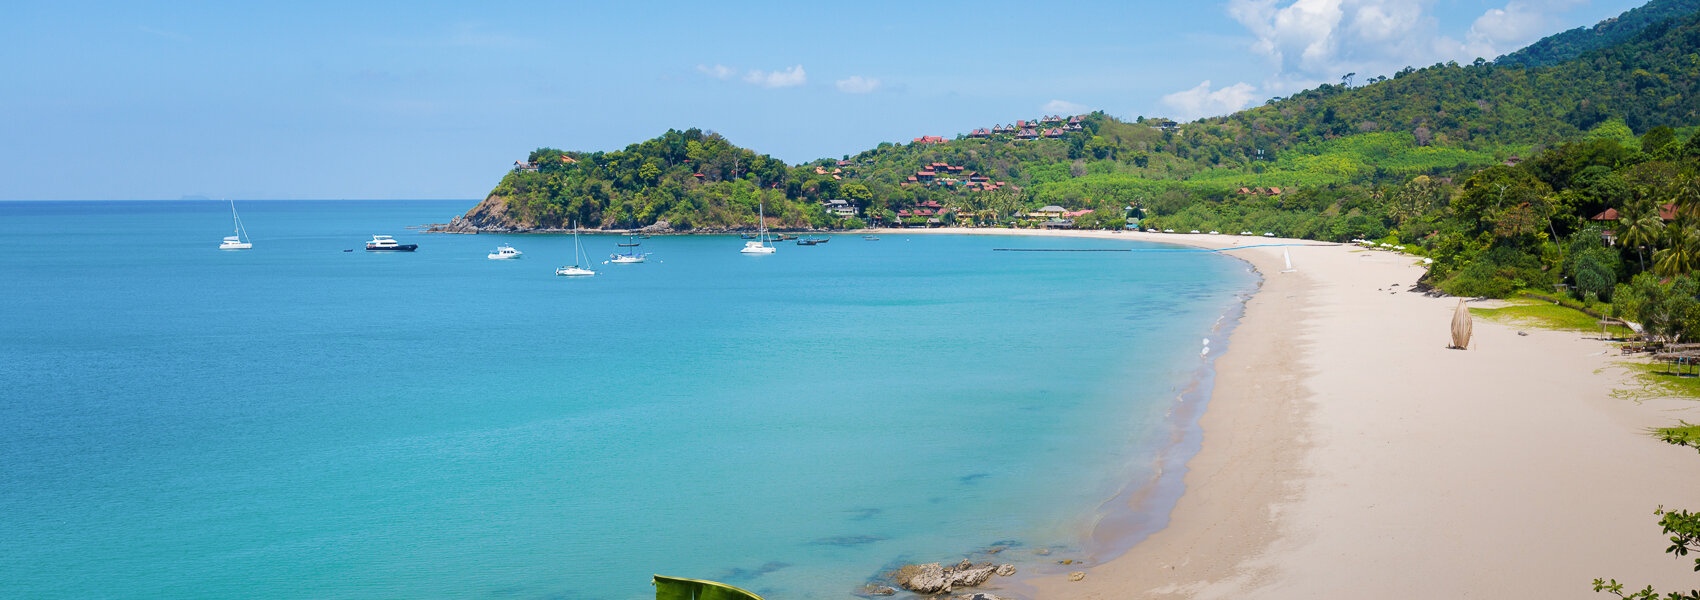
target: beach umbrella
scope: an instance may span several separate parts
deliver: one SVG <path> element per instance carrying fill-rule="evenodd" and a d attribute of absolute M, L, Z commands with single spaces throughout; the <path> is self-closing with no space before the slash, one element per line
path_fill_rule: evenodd
<path fill-rule="evenodd" d="M 1464 300 L 1460 297 L 1451 324 L 1452 348 L 1461 349 L 1468 349 L 1472 328 L 1472 319 Z"/>

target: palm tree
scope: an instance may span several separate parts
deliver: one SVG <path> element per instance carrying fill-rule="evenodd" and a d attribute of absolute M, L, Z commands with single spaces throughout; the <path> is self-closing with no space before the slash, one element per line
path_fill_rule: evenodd
<path fill-rule="evenodd" d="M 1668 246 L 1656 252 L 1654 256 L 1654 273 L 1663 277 L 1672 277 L 1692 272 L 1700 258 L 1700 230 L 1680 224 L 1674 223 L 1667 228 Z"/>
<path fill-rule="evenodd" d="M 1648 202 L 1631 202 L 1625 206 L 1619 216 L 1618 227 L 1618 237 L 1627 245 L 1636 247 L 1640 268 L 1643 272 L 1646 268 L 1644 256 L 1642 252 L 1643 247 L 1652 244 L 1663 229 L 1663 225 L 1656 210 Z"/>
<path fill-rule="evenodd" d="M 1700 177 L 1685 176 L 1673 187 L 1674 195 L 1673 201 L 1679 213 L 1686 217 L 1700 217 Z"/>

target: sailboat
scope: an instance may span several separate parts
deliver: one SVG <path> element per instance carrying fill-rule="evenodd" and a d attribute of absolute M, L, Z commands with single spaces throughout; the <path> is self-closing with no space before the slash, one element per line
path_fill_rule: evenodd
<path fill-rule="evenodd" d="M 584 254 L 579 242 L 578 229 L 575 222 L 574 228 L 575 260 L 577 264 L 557 268 L 555 273 L 559 276 L 594 276 L 596 272 L 580 266 L 590 264 L 587 255 Z"/>
<path fill-rule="evenodd" d="M 234 201 L 230 200 L 233 217 L 235 235 L 231 236 L 225 236 L 218 249 L 227 250 L 252 249 L 251 239 L 246 239 L 247 235 L 234 206 Z"/>
<path fill-rule="evenodd" d="M 758 203 L 758 223 L 759 221 L 758 234 L 756 240 L 746 242 L 744 247 L 741 249 L 741 253 L 748 254 L 771 254 L 776 252 L 776 248 L 767 242 L 768 236 L 765 224 L 764 204 Z"/>
<path fill-rule="evenodd" d="M 648 253 L 641 253 L 635 250 L 631 250 L 626 252 L 618 253 L 611 255 L 610 261 L 615 264 L 632 264 L 645 262 Z"/>

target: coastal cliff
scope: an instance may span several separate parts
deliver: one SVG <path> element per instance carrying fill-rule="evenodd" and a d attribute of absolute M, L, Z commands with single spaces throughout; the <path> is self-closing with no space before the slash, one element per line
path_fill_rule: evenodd
<path fill-rule="evenodd" d="M 482 232 L 493 233 L 509 233 L 535 231 L 539 228 L 535 224 L 509 215 L 507 199 L 496 194 L 490 194 L 480 203 L 463 215 L 456 217 L 444 227 L 430 229 L 430 231 L 448 233 L 473 234 Z"/>

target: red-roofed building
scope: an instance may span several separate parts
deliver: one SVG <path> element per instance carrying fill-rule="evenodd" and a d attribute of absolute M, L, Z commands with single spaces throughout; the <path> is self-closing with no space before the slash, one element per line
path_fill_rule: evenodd
<path fill-rule="evenodd" d="M 1019 140 L 1030 140 L 1037 139 L 1039 136 L 1037 132 L 1033 129 L 1023 129 L 1015 136 Z"/>
<path fill-rule="evenodd" d="M 947 141 L 945 138 L 937 136 L 922 136 L 924 137 L 914 138 L 914 143 L 924 143 L 926 144 L 943 143 Z"/>
<path fill-rule="evenodd" d="M 1675 203 L 1667 203 L 1659 206 L 1659 218 L 1664 221 L 1669 221 L 1674 220 L 1677 216 L 1677 209 Z M 1616 221 L 1620 220 L 1620 215 L 1618 211 L 1612 208 L 1608 209 L 1592 217 L 1591 220 L 1600 221 Z"/>

